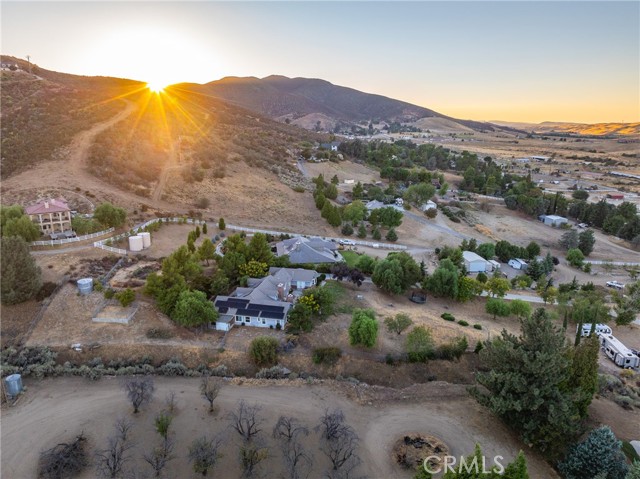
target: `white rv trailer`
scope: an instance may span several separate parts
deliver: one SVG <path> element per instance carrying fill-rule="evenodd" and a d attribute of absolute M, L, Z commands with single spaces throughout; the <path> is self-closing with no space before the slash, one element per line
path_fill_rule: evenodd
<path fill-rule="evenodd" d="M 596 334 L 611 334 L 612 332 L 611 328 L 604 324 L 598 323 L 596 326 Z M 583 324 L 581 334 L 582 337 L 588 337 L 591 333 L 592 323 Z M 577 326 L 576 331 L 577 333 L 578 328 Z"/>
<path fill-rule="evenodd" d="M 607 356 L 617 365 L 624 368 L 629 368 L 636 369 L 640 367 L 640 357 L 636 355 L 627 347 L 611 334 L 598 334 L 598 336 L 601 347 Z"/>

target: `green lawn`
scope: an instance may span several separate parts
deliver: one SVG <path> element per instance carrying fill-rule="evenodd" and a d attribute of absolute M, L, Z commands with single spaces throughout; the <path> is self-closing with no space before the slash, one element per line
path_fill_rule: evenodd
<path fill-rule="evenodd" d="M 357 261 L 360 255 L 357 253 L 353 251 L 346 250 L 340 252 L 341 254 L 344 258 L 346 263 L 351 267 L 355 267 Z"/>

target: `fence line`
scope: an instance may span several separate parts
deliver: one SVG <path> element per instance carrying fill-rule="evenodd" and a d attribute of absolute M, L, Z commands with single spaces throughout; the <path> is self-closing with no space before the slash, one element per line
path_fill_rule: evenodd
<path fill-rule="evenodd" d="M 287 235 L 293 237 L 319 237 L 315 235 L 308 235 L 286 232 L 244 227 L 233 225 L 227 225 L 226 228 L 240 231 L 273 235 Z M 403 245 L 378 242 L 374 242 L 358 240 L 348 240 L 357 245 L 368 246 L 375 248 L 385 249 L 406 250 L 407 246 Z M 344 238 L 323 237 L 329 240 L 339 241 Z"/>
<path fill-rule="evenodd" d="M 31 242 L 29 246 L 50 246 L 59 245 L 77 242 L 105 235 L 114 231 L 114 227 L 98 232 L 81 236 L 56 240 L 39 241 Z"/>
<path fill-rule="evenodd" d="M 118 254 L 127 255 L 128 251 L 124 249 L 116 248 L 105 245 L 99 242 L 97 242 L 93 244 L 94 247 L 108 251 Z"/>

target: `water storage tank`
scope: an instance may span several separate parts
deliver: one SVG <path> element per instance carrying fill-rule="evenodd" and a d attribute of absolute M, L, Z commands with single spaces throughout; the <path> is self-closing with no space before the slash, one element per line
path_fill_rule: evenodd
<path fill-rule="evenodd" d="M 138 235 L 141 236 L 143 241 L 143 248 L 145 249 L 151 246 L 151 236 L 149 232 L 143 232 Z"/>
<path fill-rule="evenodd" d="M 142 251 L 143 247 L 143 238 L 139 235 L 129 236 L 129 249 L 133 252 Z"/>
<path fill-rule="evenodd" d="M 92 278 L 82 278 L 77 281 L 78 288 L 81 295 L 87 295 L 91 293 L 93 285 L 93 281 Z"/>
<path fill-rule="evenodd" d="M 6 391 L 7 395 L 13 398 L 17 396 L 23 390 L 21 376 L 20 374 L 13 374 L 6 377 L 5 382 Z"/>

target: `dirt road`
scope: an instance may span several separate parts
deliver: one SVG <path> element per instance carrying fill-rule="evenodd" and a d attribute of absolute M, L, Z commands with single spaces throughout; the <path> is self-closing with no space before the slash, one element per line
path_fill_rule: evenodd
<path fill-rule="evenodd" d="M 89 438 L 89 444 L 93 449 L 104 447 L 116 418 L 126 416 L 134 422 L 134 459 L 131 464 L 143 472 L 148 467 L 141 459 L 142 453 L 151 449 L 158 439 L 153 427 L 154 415 L 162 409 L 164 396 L 170 391 L 176 392 L 177 408 L 172 426 L 176 445 L 175 458 L 171 463 L 169 477 L 195 477 L 186 459 L 187 447 L 193 439 L 204 434 L 224 434 L 223 456 L 215 471 L 225 477 L 240 477 L 237 456 L 239 440 L 236 432 L 230 429 L 228 415 L 240 400 L 260 405 L 264 439 L 271 448 L 264 469 L 270 477 L 276 477 L 281 468 L 280 454 L 270 437 L 270 431 L 280 414 L 296 416 L 313 431 L 305 442 L 315 456 L 312 477 L 320 477 L 328 465 L 326 459 L 318 449 L 318 436 L 312 429 L 326 408 L 340 408 L 361 439 L 359 454 L 363 460 L 358 472 L 372 479 L 409 478 L 413 475 L 393 464 L 391 453 L 391 445 L 406 433 L 414 431 L 434 434 L 447 443 L 455 455 L 471 453 L 476 442 L 481 444 L 487 456 L 503 455 L 509 461 L 523 445 L 491 414 L 481 408 L 467 396 L 464 387 L 435 382 L 400 391 L 338 383 L 307 385 L 302 381 L 256 385 L 225 384 L 217 400 L 218 410 L 214 415 L 207 414 L 205 404 L 199 395 L 197 378 L 156 378 L 156 399 L 134 418 L 117 379 L 103 379 L 95 383 L 77 378 L 58 378 L 41 382 L 30 380 L 25 381 L 28 391 L 17 406 L 2 410 L 2 476 L 19 479 L 35 477 L 38 453 L 83 431 Z M 537 455 L 525 451 L 529 462 L 531 478 L 547 479 L 558 477 Z M 80 477 L 89 478 L 96 476 L 91 468 Z"/>

